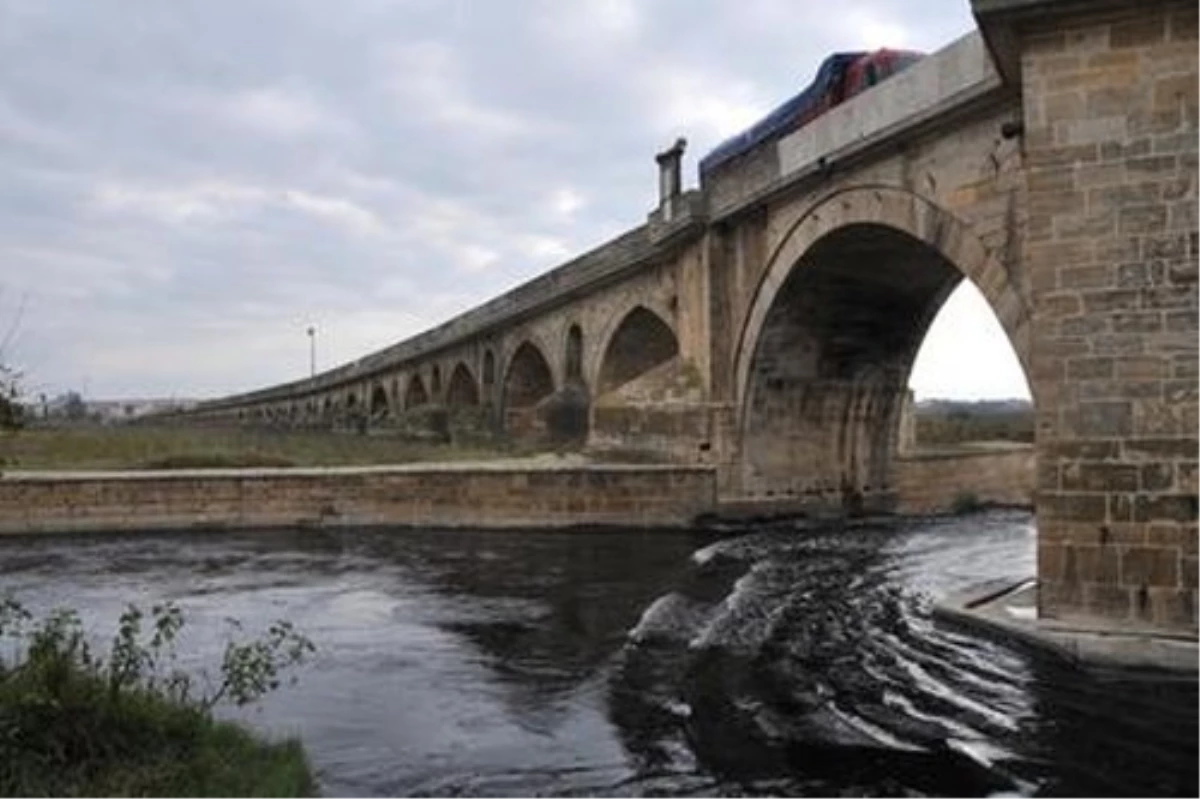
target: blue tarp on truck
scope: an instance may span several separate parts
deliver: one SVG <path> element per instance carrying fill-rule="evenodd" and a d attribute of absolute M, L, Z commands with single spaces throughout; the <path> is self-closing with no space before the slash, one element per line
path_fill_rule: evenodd
<path fill-rule="evenodd" d="M 698 167 L 702 177 L 719 166 L 738 157 L 762 143 L 779 138 L 801 127 L 824 112 L 916 62 L 923 54 L 911 51 L 881 49 L 876 51 L 835 53 L 823 61 L 812 83 L 748 129 L 724 141 L 701 159 Z"/>

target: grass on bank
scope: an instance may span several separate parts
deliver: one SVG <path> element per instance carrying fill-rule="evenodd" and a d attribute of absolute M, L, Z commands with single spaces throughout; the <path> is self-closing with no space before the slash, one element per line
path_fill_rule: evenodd
<path fill-rule="evenodd" d="M 246 644 L 228 643 L 215 690 L 198 691 L 196 681 L 182 672 L 163 673 L 162 666 L 184 621 L 174 605 L 155 606 L 153 632 L 141 632 L 142 613 L 132 606 L 123 615 L 107 659 L 93 655 L 76 615 L 60 610 L 25 630 L 32 617 L 13 600 L 0 600 L 0 635 L 16 640 L 16 654 L 0 659 L 0 796 L 309 796 L 317 787 L 302 747 L 297 741 L 268 742 L 236 724 L 215 720 L 210 711 L 219 701 L 246 704 L 278 686 L 281 671 L 304 660 L 313 646 L 284 622 L 272 626 L 266 637 Z"/>
<path fill-rule="evenodd" d="M 971 410 L 967 408 L 947 411 L 936 409 L 919 409 L 916 416 L 916 442 L 923 447 L 933 447 L 983 441 L 1009 441 L 1025 443 L 1034 443 L 1034 414 L 1031 408 L 1022 408 L 986 413 Z"/>
<path fill-rule="evenodd" d="M 175 427 L 91 426 L 68 428 L 32 428 L 0 434 L 0 467 L 18 470 L 38 470 L 167 469 L 363 465 L 460 460 L 480 460 L 526 454 L 504 444 L 446 444 L 407 440 L 393 436 L 325 432 L 252 429 L 192 429 Z"/>

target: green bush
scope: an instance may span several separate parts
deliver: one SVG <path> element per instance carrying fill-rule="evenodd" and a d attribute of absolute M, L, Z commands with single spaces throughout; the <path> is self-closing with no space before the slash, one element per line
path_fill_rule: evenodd
<path fill-rule="evenodd" d="M 15 655 L 0 662 L 0 795 L 72 795 L 255 796 L 312 795 L 316 787 L 303 750 L 297 742 L 265 743 L 234 723 L 215 721 L 211 711 L 219 702 L 246 705 L 279 686 L 282 673 L 311 655 L 314 645 L 286 622 L 273 623 L 264 637 L 245 643 L 229 639 L 217 678 L 201 682 L 173 667 L 174 643 L 185 621 L 175 604 L 156 605 L 151 611 L 152 629 L 143 630 L 144 613 L 132 605 L 122 614 L 107 659 L 94 654 L 76 613 L 60 609 L 38 622 L 12 598 L 0 600 L 0 638 L 13 639 Z"/>

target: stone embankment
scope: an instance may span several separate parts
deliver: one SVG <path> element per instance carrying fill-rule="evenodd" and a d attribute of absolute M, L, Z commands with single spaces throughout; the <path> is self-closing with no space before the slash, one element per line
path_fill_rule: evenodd
<path fill-rule="evenodd" d="M 596 465 L 556 459 L 520 463 L 501 462 L 305 469 L 259 469 L 141 472 L 7 473 L 0 481 L 0 533 L 17 533 L 385 525 L 492 528 L 610 525 L 649 527 L 683 527 L 715 505 L 715 473 L 711 468 L 645 465 Z"/>
<path fill-rule="evenodd" d="M 385 525 L 421 527 L 546 528 L 598 525 L 642 527 L 683 527 L 718 510 L 716 471 L 713 467 L 697 466 L 594 463 L 580 456 L 544 456 L 535 458 L 472 462 L 378 466 L 101 472 L 9 472 L 0 477 L 0 534 L 65 532 Z M 913 514 L 947 512 L 966 495 L 983 504 L 1030 505 L 1033 476 L 1033 451 L 1021 446 L 916 453 L 898 459 L 896 472 L 897 512 Z"/>
<path fill-rule="evenodd" d="M 900 454 L 895 463 L 893 484 L 897 497 L 897 511 L 906 514 L 934 513 L 951 509 L 962 504 L 983 504 L 1032 507 L 1036 475 L 1034 448 L 1030 445 L 997 442 L 938 450 L 917 450 Z"/>

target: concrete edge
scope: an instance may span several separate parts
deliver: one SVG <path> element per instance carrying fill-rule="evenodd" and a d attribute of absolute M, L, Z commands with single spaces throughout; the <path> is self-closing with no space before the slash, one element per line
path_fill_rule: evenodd
<path fill-rule="evenodd" d="M 1100 623 L 1072 623 L 1036 617 L 1036 578 L 1024 577 L 990 581 L 950 595 L 933 605 L 932 614 L 935 620 L 957 624 L 1047 654 L 1078 668 L 1091 669 L 1123 669 L 1195 679 L 1198 672 L 1198 643 L 1195 637 L 1105 626 Z"/>
<path fill-rule="evenodd" d="M 597 534 L 606 535 L 635 531 L 648 534 L 665 533 L 705 533 L 691 522 L 666 521 L 659 519 L 598 521 L 514 520 L 488 525 L 439 521 L 427 523 L 388 520 L 371 517 L 306 517 L 281 520 L 276 523 L 254 520 L 243 523 L 221 520 L 158 524 L 146 527 L 88 526 L 73 527 L 60 525 L 44 528 L 0 529 L 0 541 L 30 539 L 98 537 L 143 537 L 147 535 L 219 535 L 228 533 L 263 534 L 296 532 L 303 533 L 333 533 L 377 530 L 398 533 L 420 532 L 449 533 L 474 532 L 506 534 L 527 533 Z"/>
<path fill-rule="evenodd" d="M 17 483 L 24 482 L 70 482 L 94 480 L 154 480 L 222 478 L 297 477 L 320 477 L 389 474 L 408 475 L 418 474 L 538 473 L 547 472 L 571 474 L 642 473 L 699 473 L 716 471 L 716 466 L 692 464 L 647 464 L 587 463 L 552 461 L 533 461 L 520 463 L 498 459 L 494 461 L 476 461 L 310 467 L 275 467 L 147 470 L 79 470 L 75 471 L 11 470 L 0 471 L 0 481 Z"/>

